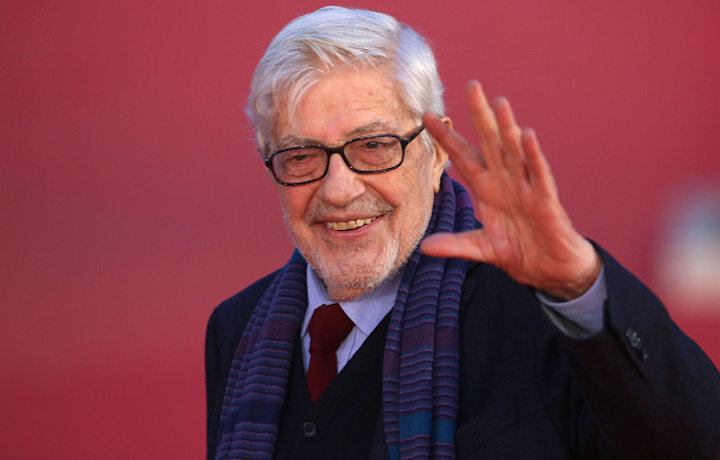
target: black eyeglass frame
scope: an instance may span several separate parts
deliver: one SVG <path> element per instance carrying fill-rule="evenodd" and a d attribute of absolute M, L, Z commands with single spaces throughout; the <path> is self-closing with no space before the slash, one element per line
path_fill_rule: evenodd
<path fill-rule="evenodd" d="M 382 134 L 366 136 L 353 139 L 338 147 L 329 147 L 321 145 L 304 145 L 277 150 L 268 157 L 264 158 L 265 165 L 272 173 L 275 180 L 280 184 L 284 186 L 291 186 L 302 185 L 314 182 L 320 180 L 326 176 L 329 169 L 330 158 L 332 154 L 336 153 L 340 155 L 344 162 L 350 170 L 358 174 L 377 174 L 387 172 L 398 168 L 403 164 L 407 145 L 422 133 L 425 128 L 421 123 L 418 129 L 405 138 L 394 134 Z M 358 169 L 351 165 L 344 152 L 345 147 L 353 142 L 382 137 L 392 137 L 396 139 L 400 142 L 402 154 L 397 165 L 384 169 L 367 171 Z M 277 155 L 289 151 L 306 149 L 309 148 L 318 148 L 326 152 L 327 158 L 325 171 L 317 178 L 301 182 L 294 183 L 290 183 L 280 180 L 273 169 L 272 159 Z"/>

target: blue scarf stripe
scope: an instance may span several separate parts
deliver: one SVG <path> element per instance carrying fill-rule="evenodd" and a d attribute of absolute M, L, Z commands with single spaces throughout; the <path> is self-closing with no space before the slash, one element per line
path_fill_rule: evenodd
<path fill-rule="evenodd" d="M 231 368 L 239 370 L 229 376 L 221 421 L 221 436 L 216 458 L 246 458 L 271 459 L 277 432 L 277 428 L 286 390 L 294 341 L 287 338 L 297 336 L 307 303 L 305 283 L 305 262 L 297 252 L 280 272 L 266 292 L 255 310 L 242 337 Z"/>
<path fill-rule="evenodd" d="M 234 458 L 269 458 L 264 454 L 268 447 L 273 445 L 275 440 L 273 434 L 277 429 L 274 425 L 257 423 L 241 423 L 236 427 L 247 431 L 251 436 L 250 442 L 242 443 L 235 443 L 230 438 L 218 446 L 218 455 L 215 457 L 219 459 Z"/>
<path fill-rule="evenodd" d="M 383 366 L 383 415 L 386 439 L 391 459 L 454 459 L 454 439 L 459 373 L 459 300 L 467 263 L 463 261 L 426 257 L 417 249 L 407 262 L 388 328 Z M 273 281 L 254 311 L 243 334 L 232 364 L 224 398 L 217 458 L 239 458 L 272 459 L 292 358 L 292 352 L 307 305 L 305 271 L 305 262 L 297 251 Z M 444 174 L 435 201 L 427 233 L 473 230 L 475 224 L 472 203 L 463 188 Z"/>
<path fill-rule="evenodd" d="M 457 407 L 458 372 L 459 297 L 467 263 L 425 257 L 422 261 L 414 260 L 416 272 L 408 273 L 398 294 L 396 309 L 403 310 L 401 314 L 392 316 L 386 347 L 384 394 L 386 436 L 391 458 L 454 458 L 454 430 Z M 470 200 L 460 186 L 443 177 L 442 192 L 436 196 L 434 226 L 428 232 L 468 230 L 474 228 L 474 219 Z M 412 359 L 422 341 L 417 338 L 419 333 L 427 333 L 430 325 L 435 329 L 429 331 L 430 343 L 434 348 L 433 362 L 428 364 L 423 360 Z M 419 374 L 417 367 L 427 365 L 431 372 L 431 378 L 412 378 Z M 420 420 L 425 421 L 429 417 L 434 420 L 431 427 L 425 423 L 414 423 Z M 427 285 L 435 286 L 434 294 L 426 295 Z M 399 378 L 386 378 L 399 367 Z M 397 417 L 394 412 L 397 405 L 402 416 Z M 425 397 L 417 397 L 418 392 L 426 392 Z"/>

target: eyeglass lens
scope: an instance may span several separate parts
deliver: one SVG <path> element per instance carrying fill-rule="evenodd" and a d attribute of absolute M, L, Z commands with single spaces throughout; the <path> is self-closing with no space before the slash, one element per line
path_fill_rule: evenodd
<path fill-rule="evenodd" d="M 398 166 L 402 160 L 403 148 L 400 140 L 393 136 L 378 136 L 374 137 L 354 140 L 345 145 L 343 150 L 345 159 L 351 168 L 357 172 L 372 172 L 385 170 Z M 309 146 L 279 152 L 272 157 L 272 168 L 278 179 L 287 183 L 298 183 L 311 181 L 320 177 L 325 173 L 330 156 L 323 148 Z"/>

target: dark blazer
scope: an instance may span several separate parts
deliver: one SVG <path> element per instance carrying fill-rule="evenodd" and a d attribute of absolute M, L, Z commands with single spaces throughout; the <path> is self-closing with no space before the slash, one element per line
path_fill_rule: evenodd
<path fill-rule="evenodd" d="M 656 297 L 602 249 L 598 248 L 604 263 L 608 294 L 605 329 L 589 340 L 571 340 L 551 324 L 531 288 L 519 284 L 490 264 L 473 264 L 468 271 L 462 293 L 460 339 L 460 388 L 456 439 L 457 459 L 553 459 L 580 458 L 687 459 L 718 459 L 720 455 L 720 374 L 699 348 L 678 329 Z M 206 375 L 208 406 L 208 458 L 214 457 L 222 398 L 229 368 L 241 334 L 257 302 L 277 272 L 262 279 L 217 307 L 209 321 L 206 340 Z M 386 456 L 381 432 L 372 449 L 378 459 Z"/>

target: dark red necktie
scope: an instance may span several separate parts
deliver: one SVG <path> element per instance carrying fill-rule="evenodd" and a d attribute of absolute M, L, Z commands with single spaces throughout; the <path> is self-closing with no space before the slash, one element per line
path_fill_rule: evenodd
<path fill-rule="evenodd" d="M 321 395 L 337 375 L 337 363 L 336 350 L 354 327 L 353 323 L 338 304 L 320 306 L 313 313 L 308 328 L 311 340 L 309 349 L 311 356 L 306 378 L 312 401 L 316 402 Z"/>

